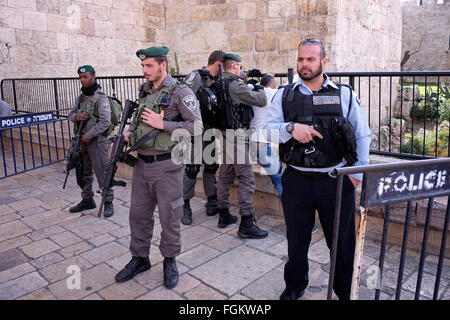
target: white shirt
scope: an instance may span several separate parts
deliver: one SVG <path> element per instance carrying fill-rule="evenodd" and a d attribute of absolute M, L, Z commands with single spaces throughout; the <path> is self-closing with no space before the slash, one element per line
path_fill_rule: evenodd
<path fill-rule="evenodd" d="M 267 98 L 267 105 L 263 107 L 253 107 L 254 116 L 250 123 L 250 127 L 255 131 L 251 137 L 252 141 L 261 142 L 267 143 L 267 130 L 263 129 L 269 109 L 269 105 L 270 105 L 273 97 L 277 91 L 277 89 L 268 88 L 264 88 L 265 93 Z"/>

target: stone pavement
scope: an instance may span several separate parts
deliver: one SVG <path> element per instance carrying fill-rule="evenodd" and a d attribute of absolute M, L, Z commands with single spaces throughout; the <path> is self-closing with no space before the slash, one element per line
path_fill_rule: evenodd
<path fill-rule="evenodd" d="M 284 220 L 279 216 L 262 213 L 258 214 L 258 224 L 269 232 L 268 238 L 260 240 L 242 240 L 236 236 L 237 224 L 221 230 L 216 227 L 217 217 L 206 217 L 203 199 L 197 198 L 192 201 L 193 223 L 190 227 L 182 225 L 182 254 L 177 258 L 180 275 L 179 284 L 172 290 L 167 290 L 163 285 L 162 257 L 158 248 L 161 228 L 157 217 L 150 258 L 153 266 L 149 271 L 140 274 L 130 281 L 120 284 L 114 283 L 114 276 L 131 258 L 128 248 L 130 237 L 128 216 L 131 185 L 115 189 L 115 215 L 108 219 L 96 218 L 97 210 L 91 210 L 87 216 L 69 213 L 68 208 L 80 200 L 80 191 L 75 182 L 74 173 L 70 176 L 66 189 L 62 190 L 64 165 L 59 163 L 0 181 L 0 299 L 206 299 L 277 299 L 284 288 L 283 269 L 287 254 Z M 329 254 L 321 228 L 313 235 L 310 252 L 310 284 L 303 299 L 326 299 L 329 264 Z M 370 288 L 374 280 L 380 244 L 372 240 L 366 240 L 360 295 L 360 299 L 373 299 L 375 290 Z M 388 244 L 381 299 L 394 299 L 400 247 Z M 402 299 L 413 299 L 420 253 L 409 249 L 403 282 Z M 427 255 L 420 299 L 432 298 L 438 256 Z M 450 261 L 446 258 L 441 282 L 440 299 L 450 300 Z M 76 283 L 73 279 L 73 266 L 80 269 L 81 289 L 68 289 L 70 285 Z M 98 193 L 95 202 L 101 202 Z M 232 213 L 237 214 L 236 208 L 232 208 Z"/>

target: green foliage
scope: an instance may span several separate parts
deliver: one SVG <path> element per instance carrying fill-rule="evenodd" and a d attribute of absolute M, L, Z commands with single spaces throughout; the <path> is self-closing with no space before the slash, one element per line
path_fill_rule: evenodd
<path fill-rule="evenodd" d="M 450 121 L 450 98 L 445 100 L 444 101 L 439 103 L 439 123 L 441 123 L 444 121 Z"/>
<path fill-rule="evenodd" d="M 441 83 L 438 93 L 437 87 L 426 87 L 424 94 L 421 94 L 416 100 L 413 108 L 411 109 L 410 114 L 411 118 L 416 119 L 421 119 L 425 118 L 432 119 L 438 119 L 439 123 L 441 123 L 444 121 L 450 120 L 450 92 L 449 85 L 445 83 Z"/>
<path fill-rule="evenodd" d="M 448 157 L 449 130 L 448 121 L 444 121 L 438 128 L 437 137 L 436 139 L 436 130 L 427 131 L 425 138 L 425 145 L 428 150 L 427 154 L 431 156 L 435 156 L 435 153 L 439 157 Z"/>
<path fill-rule="evenodd" d="M 410 153 L 423 155 L 423 139 L 420 137 L 414 137 L 413 139 L 409 139 L 406 143 L 402 145 L 400 149 L 401 153 Z M 425 154 L 429 153 L 429 148 L 425 143 Z"/>
<path fill-rule="evenodd" d="M 173 77 L 175 75 L 180 75 L 180 70 L 178 58 L 176 51 L 174 54 L 175 66 L 176 67 L 170 67 L 170 73 Z"/>
<path fill-rule="evenodd" d="M 425 131 L 425 150 L 424 147 L 423 133 L 416 135 L 412 140 L 410 133 L 405 134 L 404 138 L 405 138 L 406 143 L 401 146 L 400 151 L 403 153 L 411 153 L 420 155 L 424 154 L 429 156 L 448 157 L 449 137 L 449 121 L 443 121 L 438 127 L 437 133 L 435 128 Z"/>

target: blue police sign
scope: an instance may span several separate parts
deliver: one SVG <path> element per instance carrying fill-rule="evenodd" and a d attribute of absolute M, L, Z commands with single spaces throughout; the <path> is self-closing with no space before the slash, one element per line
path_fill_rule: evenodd
<path fill-rule="evenodd" d="M 54 121 L 54 116 L 52 112 L 46 112 L 44 113 L 28 114 L 22 115 L 12 116 L 0 118 L 0 130 L 20 127 Z"/>

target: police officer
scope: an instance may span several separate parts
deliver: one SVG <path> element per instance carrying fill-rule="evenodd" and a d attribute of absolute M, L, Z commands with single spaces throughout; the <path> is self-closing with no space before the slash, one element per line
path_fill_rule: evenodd
<path fill-rule="evenodd" d="M 186 76 L 185 82 L 193 91 L 199 100 L 202 113 L 203 126 L 205 130 L 213 128 L 214 124 L 208 120 L 208 115 L 204 113 L 209 109 L 208 103 L 210 102 L 205 91 L 215 80 L 219 74 L 219 69 L 218 65 L 222 63 L 224 52 L 220 50 L 216 50 L 211 53 L 209 57 L 207 66 L 192 72 Z M 185 173 L 183 179 L 184 202 L 182 223 L 189 226 L 192 222 L 192 211 L 190 205 L 190 200 L 194 196 L 196 177 L 200 170 L 200 164 L 193 163 L 185 165 Z M 207 199 L 206 208 L 208 217 L 217 214 L 216 175 L 216 173 L 219 167 L 218 163 L 204 164 L 203 179 L 203 187 Z M 210 143 L 205 141 L 203 145 L 203 149 Z"/>
<path fill-rule="evenodd" d="M 268 232 L 260 229 L 254 222 L 254 214 L 253 195 L 255 188 L 255 180 L 252 166 L 249 162 L 249 137 L 244 132 L 244 137 L 239 137 L 241 131 L 249 128 L 251 117 L 245 116 L 246 112 L 251 112 L 251 106 L 264 107 L 267 101 L 266 95 L 262 86 L 258 86 L 253 89 L 246 85 L 240 77 L 242 66 L 242 59 L 238 54 L 228 53 L 223 56 L 223 67 L 224 71 L 223 76 L 232 103 L 226 106 L 232 109 L 228 111 L 233 121 L 233 127 L 235 135 L 231 135 L 224 130 L 222 131 L 225 138 L 223 145 L 223 163 L 220 167 L 217 187 L 218 209 L 219 213 L 218 228 L 224 228 L 229 225 L 237 222 L 237 217 L 230 214 L 229 209 L 230 204 L 229 197 L 229 192 L 236 177 L 239 181 L 238 190 L 239 212 L 241 216 L 241 222 L 238 231 L 238 236 L 242 238 L 251 238 L 258 239 L 267 237 Z M 245 156 L 244 163 L 240 162 L 243 154 Z M 233 150 L 228 150 L 227 146 L 231 145 Z"/>
<path fill-rule="evenodd" d="M 281 300 L 295 300 L 302 296 L 308 284 L 308 252 L 316 209 L 325 235 L 327 246 L 331 248 L 332 240 L 337 180 L 328 175 L 335 168 L 353 164 L 345 161 L 351 157 L 338 150 L 332 136 L 337 119 L 343 123 L 346 118 L 354 128 L 350 130 L 349 147 L 352 140 L 356 143 L 356 165 L 368 164 L 370 140 L 370 128 L 355 93 L 349 87 L 332 82 L 323 72 L 328 60 L 322 42 L 316 39 L 306 39 L 300 43 L 298 50 L 297 69 L 300 79 L 295 83 L 278 90 L 271 104 L 265 127 L 270 130 L 278 130 L 280 139 L 280 159 L 288 165 L 282 176 L 282 202 L 287 230 L 288 252 L 288 261 L 285 265 L 284 276 L 286 287 L 280 297 Z M 334 290 L 339 299 L 349 299 L 350 293 L 355 241 L 355 189 L 362 179 L 362 174 L 348 175 L 344 180 L 340 227 Z"/>
<path fill-rule="evenodd" d="M 93 198 L 94 194 L 92 189 L 93 181 L 93 169 L 100 187 L 102 188 L 104 172 L 108 157 L 108 137 L 113 128 L 111 126 L 111 112 L 109 100 L 96 81 L 95 70 L 91 65 L 85 65 L 78 68 L 79 78 L 82 86 L 81 89 L 82 93 L 76 100 L 74 105 L 69 114 L 69 120 L 75 123 L 73 132 L 77 132 L 80 121 L 88 121 L 83 128 L 81 142 L 84 150 L 83 163 L 83 185 L 81 195 L 83 201 L 68 210 L 72 213 L 80 212 L 82 211 L 95 208 L 96 204 Z M 110 217 L 114 214 L 113 205 L 113 191 L 111 187 L 106 193 L 104 209 L 104 217 Z"/>
<path fill-rule="evenodd" d="M 136 54 L 141 60 L 144 75 L 147 81 L 141 88 L 139 98 L 139 108 L 125 136 L 132 146 L 144 141 L 141 147 L 137 149 L 138 159 L 133 171 L 130 215 L 129 219 L 131 232 L 130 250 L 133 258 L 115 277 L 116 282 L 122 282 L 132 279 L 136 274 L 150 269 L 149 253 L 153 232 L 155 206 L 159 208 L 159 219 L 162 227 L 161 238 L 159 248 L 164 259 L 163 263 L 164 273 L 164 285 L 168 288 L 172 288 L 177 284 L 179 276 L 175 258 L 181 251 L 180 228 L 180 221 L 183 211 L 183 191 L 182 187 L 183 173 L 183 163 L 176 164 L 171 153 L 175 142 L 171 140 L 171 135 L 178 128 L 187 129 L 191 135 L 194 131 L 194 124 L 199 126 L 199 133 L 203 129 L 197 100 L 191 89 L 186 85 L 181 85 L 167 73 L 167 55 L 169 48 L 162 46 L 138 50 Z M 161 130 L 156 137 L 146 141 L 144 136 L 154 130 Z"/>

